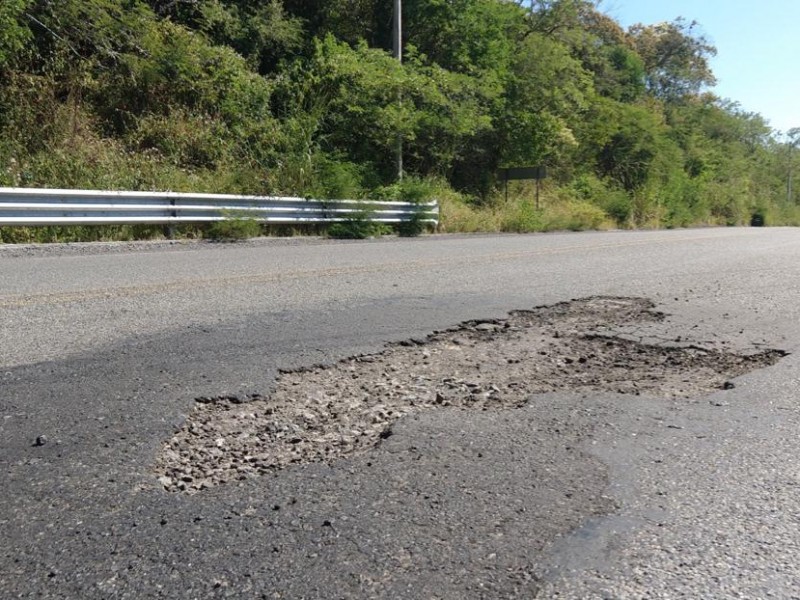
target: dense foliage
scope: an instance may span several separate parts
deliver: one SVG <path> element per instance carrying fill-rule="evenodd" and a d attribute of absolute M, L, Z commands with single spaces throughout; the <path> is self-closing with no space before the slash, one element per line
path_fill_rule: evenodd
<path fill-rule="evenodd" d="M 715 81 L 708 62 L 716 50 L 688 20 L 623 28 L 589 0 L 404 0 L 404 63 L 391 58 L 391 0 L 4 0 L 0 5 L 0 185 L 293 194 L 328 197 L 385 197 L 427 189 L 445 200 L 444 228 L 524 230 L 617 226 L 681 226 L 700 223 L 749 224 L 755 213 L 773 224 L 798 221 L 797 197 L 786 197 L 792 144 L 780 140 L 761 116 L 745 112 L 708 91 Z M 500 167 L 537 164 L 549 167 L 541 209 L 530 205 L 530 185 L 514 184 L 507 202 L 495 175 Z M 401 139 L 407 183 L 395 186 L 395 152 Z"/>

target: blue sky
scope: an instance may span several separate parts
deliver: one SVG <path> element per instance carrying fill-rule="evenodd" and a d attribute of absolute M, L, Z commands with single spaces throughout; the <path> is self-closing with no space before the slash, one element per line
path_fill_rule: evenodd
<path fill-rule="evenodd" d="M 678 16 L 697 21 L 706 37 L 717 47 L 718 54 L 710 63 L 719 83 L 713 90 L 718 96 L 737 101 L 745 111 L 761 113 L 774 129 L 784 131 L 793 127 L 800 127 L 800 0 L 603 0 L 599 8 L 627 27 L 638 22 L 649 24 L 673 20 Z"/>

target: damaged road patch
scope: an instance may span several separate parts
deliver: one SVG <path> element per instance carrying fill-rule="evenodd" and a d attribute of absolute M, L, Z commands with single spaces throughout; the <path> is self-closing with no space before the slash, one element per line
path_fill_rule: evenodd
<path fill-rule="evenodd" d="M 352 357 L 329 366 L 320 366 L 281 373 L 270 396 L 229 396 L 197 399 L 194 410 L 180 430 L 164 445 L 154 467 L 161 483 L 169 491 L 195 492 L 221 484 L 269 473 L 291 465 L 333 460 L 368 450 L 392 434 L 392 424 L 409 413 L 448 406 L 471 410 L 499 410 L 525 406 L 533 394 L 562 391 L 660 395 L 669 398 L 690 398 L 730 386 L 729 379 L 775 363 L 786 353 L 775 350 L 743 355 L 686 343 L 680 345 L 646 344 L 614 332 L 618 328 L 660 323 L 664 318 L 647 299 L 596 297 L 511 313 L 507 319 L 468 322 L 422 339 L 398 343 L 379 353 Z"/>

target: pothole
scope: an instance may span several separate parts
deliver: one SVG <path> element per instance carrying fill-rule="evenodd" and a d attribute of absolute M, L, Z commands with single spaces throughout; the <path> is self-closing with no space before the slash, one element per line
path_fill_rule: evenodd
<path fill-rule="evenodd" d="M 532 394 L 560 391 L 586 392 L 591 391 L 659 395 L 671 398 L 689 398 L 732 386 L 729 379 L 775 363 L 786 353 L 773 350 L 744 355 L 684 343 L 680 345 L 648 344 L 613 334 L 617 328 L 658 323 L 665 318 L 647 299 L 595 297 L 512 313 L 504 320 L 471 321 L 453 328 L 391 346 L 379 353 L 352 357 L 329 366 L 318 366 L 281 373 L 270 396 L 228 396 L 199 399 L 182 428 L 164 445 L 156 463 L 156 474 L 166 490 L 192 493 L 224 483 L 253 477 L 292 465 L 331 460 L 368 450 L 390 435 L 392 423 L 409 413 L 441 407 L 458 407 L 475 410 L 505 409 L 524 406 Z"/>

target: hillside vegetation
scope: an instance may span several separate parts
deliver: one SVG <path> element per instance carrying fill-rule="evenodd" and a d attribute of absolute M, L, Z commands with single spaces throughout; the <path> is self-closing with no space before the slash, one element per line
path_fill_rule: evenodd
<path fill-rule="evenodd" d="M 0 185 L 9 186 L 279 194 L 332 198 L 438 197 L 443 203 L 443 229 L 525 231 L 611 227 L 672 227 L 696 224 L 750 225 L 755 215 L 770 224 L 800 223 L 797 198 L 787 198 L 786 186 L 791 150 L 762 118 L 712 94 L 715 78 L 708 65 L 715 50 L 695 23 L 685 19 L 624 29 L 595 3 L 583 0 L 404 0 L 404 63 L 391 58 L 392 0 L 4 0 L 0 5 Z M 0 240 L 147 235 L 147 227 L 90 230 L 0 229 Z M 500 167 L 543 164 L 548 170 L 539 209 L 533 204 L 531 183 L 512 183 L 507 201 L 496 173 Z M 394 153 L 401 138 L 406 179 L 397 185 Z"/>

